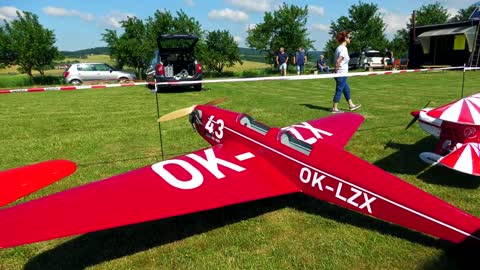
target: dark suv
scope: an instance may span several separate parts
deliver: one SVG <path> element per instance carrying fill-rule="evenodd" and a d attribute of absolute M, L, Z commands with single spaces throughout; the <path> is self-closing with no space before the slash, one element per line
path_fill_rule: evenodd
<path fill-rule="evenodd" d="M 158 50 L 156 50 L 148 68 L 146 72 L 146 80 L 149 82 L 165 82 L 188 81 L 195 81 L 202 80 L 202 66 L 196 59 L 194 54 L 195 50 L 195 46 L 198 41 L 198 37 L 194 35 L 182 35 L 177 34 L 173 35 L 161 35 L 157 38 Z M 192 84 L 195 90 L 201 90 L 202 84 Z M 161 88 L 168 87 L 171 85 L 157 85 L 155 89 L 158 92 Z M 152 89 L 156 86 L 150 85 L 148 86 Z"/>

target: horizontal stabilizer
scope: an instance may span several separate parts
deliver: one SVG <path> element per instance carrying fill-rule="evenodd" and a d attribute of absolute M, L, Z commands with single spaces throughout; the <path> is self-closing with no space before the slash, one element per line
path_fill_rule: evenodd
<path fill-rule="evenodd" d="M 49 161 L 46 161 L 0 172 L 0 207 L 6 205 L 30 194 L 74 173 L 76 169 L 76 164 L 67 160 L 53 160 Z"/>

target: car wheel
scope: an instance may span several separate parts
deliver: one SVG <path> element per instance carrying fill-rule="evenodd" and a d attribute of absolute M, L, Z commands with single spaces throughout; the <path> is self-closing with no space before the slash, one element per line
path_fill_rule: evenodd
<path fill-rule="evenodd" d="M 79 85 L 83 83 L 81 81 L 77 79 L 74 79 L 70 81 L 70 84 L 77 85 Z"/>
<path fill-rule="evenodd" d="M 196 84 L 195 83 L 194 88 L 196 91 L 201 91 L 202 87 L 202 84 Z"/>
<path fill-rule="evenodd" d="M 129 79 L 125 77 L 122 77 L 117 80 L 121 83 L 126 83 L 130 80 Z"/>

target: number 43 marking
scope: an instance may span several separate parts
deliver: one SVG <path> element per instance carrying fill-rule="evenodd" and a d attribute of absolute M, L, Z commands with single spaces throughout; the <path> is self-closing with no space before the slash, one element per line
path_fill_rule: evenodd
<path fill-rule="evenodd" d="M 222 119 L 217 119 L 219 120 L 214 121 L 214 115 L 210 116 L 205 126 L 205 129 L 212 134 L 215 135 L 216 138 L 221 139 L 223 138 L 223 134 L 224 122 Z M 215 123 L 218 125 L 216 131 L 215 128 Z"/>

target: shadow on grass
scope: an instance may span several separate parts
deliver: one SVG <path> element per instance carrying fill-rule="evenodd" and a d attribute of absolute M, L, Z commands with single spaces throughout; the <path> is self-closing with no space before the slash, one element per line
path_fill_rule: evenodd
<path fill-rule="evenodd" d="M 158 93 L 161 94 L 173 94 L 189 92 L 199 92 L 199 90 L 197 90 L 192 86 L 170 86 L 168 87 L 163 87 L 159 89 Z M 202 88 L 201 92 L 202 91 L 206 91 L 207 90 L 206 88 Z M 153 93 L 155 93 L 154 91 Z"/>
<path fill-rule="evenodd" d="M 444 250 L 442 255 L 428 262 L 421 268 L 426 269 L 430 269 L 434 270 L 439 269 L 479 269 L 478 265 L 480 250 L 480 245 L 477 243 L 480 241 L 470 238 L 459 245 L 452 245 Z M 474 234 L 475 236 L 480 237 L 480 230 L 477 230 Z"/>
<path fill-rule="evenodd" d="M 472 189 L 477 189 L 480 185 L 480 178 L 472 175 L 461 173 L 451 169 L 441 166 L 434 166 L 429 168 L 429 165 L 420 160 L 419 156 L 420 152 L 433 151 L 439 141 L 432 136 L 428 136 L 414 144 L 410 145 L 406 144 L 401 144 L 390 141 L 385 145 L 385 149 L 390 148 L 397 149 L 398 151 L 382 159 L 375 162 L 374 165 L 381 168 L 386 171 L 394 173 L 414 175 L 419 179 L 431 184 L 458 187 Z"/>
<path fill-rule="evenodd" d="M 424 245 L 440 248 L 447 248 L 451 245 L 445 241 L 435 239 L 417 232 L 373 218 L 324 202 L 306 196 L 302 194 L 294 194 L 256 201 L 188 215 L 150 222 L 133 225 L 85 234 L 58 246 L 33 258 L 26 264 L 24 269 L 83 269 L 107 261 L 123 257 L 176 241 L 198 234 L 210 231 L 223 226 L 258 216 L 265 213 L 288 207 L 296 209 L 345 223 L 401 238 Z"/>
<path fill-rule="evenodd" d="M 330 106 L 329 108 L 315 105 L 311 104 L 298 104 L 304 106 L 310 109 L 319 110 L 328 111 L 326 112 L 331 112 L 332 108 Z"/>

